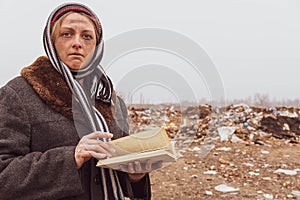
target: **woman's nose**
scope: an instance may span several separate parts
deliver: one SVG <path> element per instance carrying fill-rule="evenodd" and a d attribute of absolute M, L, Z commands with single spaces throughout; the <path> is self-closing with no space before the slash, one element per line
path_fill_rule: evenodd
<path fill-rule="evenodd" d="M 79 36 L 74 36 L 76 37 L 72 37 L 74 38 L 72 47 L 78 49 L 82 48 L 82 44 Z"/>

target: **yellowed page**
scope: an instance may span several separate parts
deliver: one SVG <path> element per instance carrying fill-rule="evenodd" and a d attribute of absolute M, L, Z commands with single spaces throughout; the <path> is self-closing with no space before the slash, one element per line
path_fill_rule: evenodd
<path fill-rule="evenodd" d="M 111 141 L 110 143 L 112 146 L 116 151 L 113 155 L 113 157 L 118 156 L 124 155 L 132 153 L 142 152 L 154 150 L 169 147 L 170 145 L 170 141 L 166 132 L 163 128 L 156 128 L 158 129 L 154 129 L 146 131 L 145 131 L 131 135 L 115 140 Z"/>

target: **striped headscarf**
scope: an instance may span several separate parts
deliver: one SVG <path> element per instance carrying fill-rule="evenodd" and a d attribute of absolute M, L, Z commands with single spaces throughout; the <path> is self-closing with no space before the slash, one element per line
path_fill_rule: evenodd
<path fill-rule="evenodd" d="M 113 105 L 112 97 L 113 89 L 111 80 L 106 74 L 100 64 L 103 54 L 103 31 L 99 20 L 92 10 L 84 5 L 76 3 L 66 3 L 56 8 L 50 15 L 44 30 L 43 41 L 45 51 L 55 69 L 64 77 L 76 101 L 80 105 L 83 114 L 89 124 L 89 127 L 92 132 L 96 131 L 109 132 L 107 122 L 100 112 L 93 106 L 93 99 L 98 99 L 105 103 L 111 104 Z M 74 12 L 83 13 L 88 16 L 94 24 L 96 32 L 97 45 L 92 59 L 88 65 L 85 68 L 77 70 L 72 70 L 62 62 L 58 56 L 51 38 L 52 29 L 58 19 L 69 12 Z M 101 167 L 100 169 L 103 183 L 104 199 L 108 199 L 107 183 L 106 178 L 110 179 L 111 187 L 113 190 L 114 195 L 116 199 L 123 198 L 123 195 L 118 178 L 115 172 L 111 169 L 107 171 Z M 81 80 L 84 79 L 83 85 L 80 85 L 79 80 Z M 79 137 L 84 136 L 79 133 Z M 100 138 L 104 141 L 107 141 L 103 138 Z"/>
<path fill-rule="evenodd" d="M 64 77 L 71 91 L 75 98 L 79 103 L 87 120 L 90 124 L 90 131 L 98 131 L 109 132 L 106 121 L 101 114 L 92 104 L 91 99 L 98 99 L 106 103 L 112 103 L 112 92 L 113 90 L 111 81 L 100 65 L 103 54 L 103 34 L 100 22 L 96 15 L 88 8 L 84 5 L 72 3 L 73 4 L 67 3 L 69 4 L 64 4 L 56 8 L 49 16 L 44 32 L 43 42 L 46 53 L 55 69 Z M 91 18 L 96 27 L 97 43 L 93 58 L 89 64 L 84 69 L 74 70 L 70 69 L 59 59 L 53 43 L 51 37 L 52 28 L 57 20 L 68 12 L 77 12 L 86 14 Z M 84 78 L 84 84 L 82 87 L 78 81 Z"/>

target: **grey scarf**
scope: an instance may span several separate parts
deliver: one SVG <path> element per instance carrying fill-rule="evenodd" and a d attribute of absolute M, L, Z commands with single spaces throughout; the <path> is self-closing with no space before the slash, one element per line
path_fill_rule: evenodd
<path fill-rule="evenodd" d="M 43 41 L 45 51 L 53 66 L 65 79 L 73 95 L 76 102 L 82 110 L 83 115 L 89 123 L 89 127 L 92 132 L 96 131 L 109 132 L 108 126 L 106 121 L 102 115 L 94 106 L 93 99 L 98 99 L 106 103 L 112 104 L 112 94 L 113 90 L 111 81 L 100 65 L 103 54 L 103 36 L 100 21 L 92 11 L 84 5 L 75 3 L 67 3 L 56 8 L 50 15 L 44 30 Z M 91 17 L 94 24 L 97 30 L 97 44 L 92 61 L 83 69 L 74 71 L 69 69 L 59 58 L 54 47 L 54 45 L 51 40 L 51 29 L 56 20 L 70 11 L 83 13 Z M 102 183 L 104 194 L 104 199 L 108 199 L 107 183 L 106 179 L 110 178 L 113 191 L 115 199 L 124 199 L 121 187 L 120 186 L 119 181 L 115 171 L 109 169 L 109 176 L 107 176 L 104 169 L 100 168 L 102 176 Z M 80 85 L 79 80 L 83 79 L 85 84 Z M 79 133 L 79 137 L 84 136 Z M 104 138 L 101 139 L 105 142 Z"/>

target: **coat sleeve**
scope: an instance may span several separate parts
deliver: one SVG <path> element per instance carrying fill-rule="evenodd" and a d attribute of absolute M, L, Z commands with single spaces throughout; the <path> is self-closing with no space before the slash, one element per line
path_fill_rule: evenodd
<path fill-rule="evenodd" d="M 59 147 L 42 152 L 31 152 L 30 148 L 31 138 L 31 128 L 26 111 L 22 105 L 22 100 L 14 89 L 6 86 L 0 89 L 0 195 L 1 199 L 21 199 L 25 200 L 40 199 L 59 199 L 68 196 L 75 196 L 83 193 L 81 185 L 80 176 L 75 166 L 74 151 L 75 146 L 69 146 Z"/>

